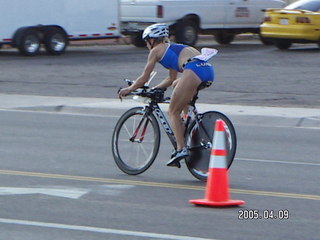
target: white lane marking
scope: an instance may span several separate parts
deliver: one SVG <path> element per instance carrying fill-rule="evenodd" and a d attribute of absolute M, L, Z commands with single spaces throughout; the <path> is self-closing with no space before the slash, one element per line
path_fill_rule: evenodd
<path fill-rule="evenodd" d="M 237 158 L 234 160 L 243 161 L 259 162 L 266 163 L 276 163 L 285 164 L 300 165 L 317 166 L 319 167 L 320 165 L 320 163 L 303 162 L 284 161 L 276 160 L 259 159 L 242 158 Z"/>
<path fill-rule="evenodd" d="M 134 231 L 121 230 L 106 228 L 102 228 L 86 226 L 68 225 L 64 224 L 50 223 L 31 221 L 0 218 L 0 223 L 7 224 L 23 225 L 26 226 L 39 227 L 59 229 L 79 231 L 90 232 L 109 234 L 120 235 L 139 237 L 141 237 L 150 239 L 151 238 L 167 240 L 215 240 L 211 238 L 203 238 L 184 236 L 175 235 L 167 234 L 162 234 L 142 232 Z"/>
<path fill-rule="evenodd" d="M 5 187 L 1 187 L 0 190 L 0 195 L 15 195 L 38 194 L 42 194 L 51 196 L 68 198 L 73 199 L 77 199 L 86 194 L 91 190 L 87 189 L 69 188 L 58 189 L 50 188 L 25 188 Z"/>
<path fill-rule="evenodd" d="M 127 190 L 131 189 L 135 187 L 134 185 L 130 185 L 120 184 L 122 185 L 110 184 L 111 185 L 104 184 L 106 185 L 97 186 L 99 187 L 96 186 L 92 188 L 91 193 L 102 195 L 111 196 L 117 196 L 123 193 Z"/>
<path fill-rule="evenodd" d="M 0 187 L 0 195 L 23 195 L 42 194 L 57 197 L 61 197 L 73 199 L 78 199 L 84 195 L 91 193 L 111 196 L 115 196 L 119 195 L 126 190 L 135 187 L 131 185 L 101 185 L 92 189 L 88 188 L 83 188 L 61 187 L 43 187 L 39 188 L 35 187 L 31 188 L 4 187 Z"/>

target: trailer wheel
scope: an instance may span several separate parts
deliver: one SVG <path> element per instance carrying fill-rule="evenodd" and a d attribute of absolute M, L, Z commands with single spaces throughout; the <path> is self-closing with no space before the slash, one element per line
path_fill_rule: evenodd
<path fill-rule="evenodd" d="M 56 28 L 49 28 L 45 35 L 44 40 L 44 42 L 45 48 L 48 54 L 53 55 L 58 55 L 63 54 L 68 44 L 68 39 L 66 34 L 62 29 Z"/>
<path fill-rule="evenodd" d="M 19 31 L 19 36 L 17 36 L 17 40 L 16 40 L 19 51 L 22 55 L 27 56 L 34 56 L 38 54 L 40 49 L 41 43 L 40 37 L 39 36 L 39 32 L 36 30 L 31 28 L 27 28 L 20 32 Z"/>

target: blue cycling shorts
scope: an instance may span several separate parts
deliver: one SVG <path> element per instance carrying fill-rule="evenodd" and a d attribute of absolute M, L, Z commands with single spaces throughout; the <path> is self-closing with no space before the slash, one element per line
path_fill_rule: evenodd
<path fill-rule="evenodd" d="M 185 64 L 183 68 L 184 70 L 189 69 L 193 71 L 199 78 L 202 82 L 207 83 L 208 83 L 209 86 L 213 81 L 214 79 L 214 71 L 213 66 L 209 63 L 205 61 L 197 60 L 199 59 L 195 59 L 191 61 L 190 61 Z"/>

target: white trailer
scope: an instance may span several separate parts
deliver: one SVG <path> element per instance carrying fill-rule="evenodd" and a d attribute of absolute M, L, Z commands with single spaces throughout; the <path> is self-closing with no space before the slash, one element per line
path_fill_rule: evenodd
<path fill-rule="evenodd" d="M 8 44 L 19 49 L 21 55 L 32 56 L 38 54 L 42 44 L 50 55 L 57 55 L 64 52 L 69 42 L 73 40 L 87 40 L 94 39 L 115 38 L 120 37 L 120 5 L 118 0 L 30 0 L 26 1 L 22 0 L 9 0 L 11 1 L 0 0 L 1 5 L 0 14 L 0 47 L 4 44 Z"/>

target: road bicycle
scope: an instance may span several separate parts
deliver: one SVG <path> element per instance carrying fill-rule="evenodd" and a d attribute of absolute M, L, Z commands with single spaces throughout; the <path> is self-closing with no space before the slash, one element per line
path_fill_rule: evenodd
<path fill-rule="evenodd" d="M 151 89 L 146 85 L 129 94 L 136 100 L 142 100 L 147 104 L 143 107 L 135 107 L 130 109 L 123 114 L 118 121 L 114 129 L 112 139 L 112 151 L 115 162 L 120 169 L 125 173 L 131 175 L 137 175 L 146 171 L 153 163 L 156 158 L 159 151 L 161 135 L 159 124 L 162 126 L 174 149 L 176 149 L 177 144 L 171 127 L 158 103 L 170 103 L 170 98 L 164 96 L 165 89 Z M 231 165 L 235 155 L 237 144 L 236 132 L 232 123 L 228 117 L 222 113 L 217 111 L 208 111 L 203 113 L 199 113 L 195 105 L 198 95 L 198 91 L 190 102 L 188 111 L 182 120 L 185 127 L 185 133 L 186 145 L 189 155 L 185 160 L 186 165 L 191 174 L 196 178 L 205 182 L 207 178 L 213 140 L 215 121 L 219 119 L 223 120 L 226 131 L 226 147 L 227 155 L 226 159 L 228 169 Z M 133 81 L 126 80 L 130 86 Z"/>

